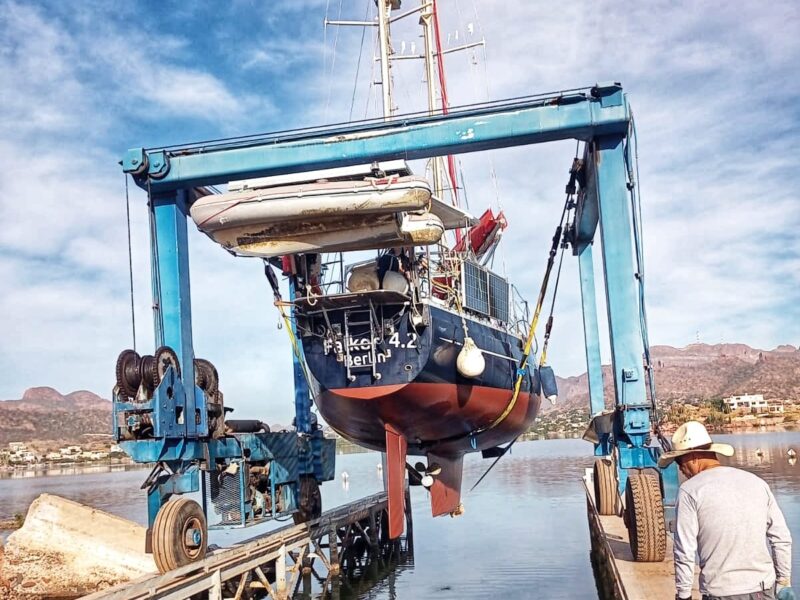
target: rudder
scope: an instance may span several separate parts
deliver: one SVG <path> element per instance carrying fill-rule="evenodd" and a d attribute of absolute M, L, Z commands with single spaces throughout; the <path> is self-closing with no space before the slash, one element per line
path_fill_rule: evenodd
<path fill-rule="evenodd" d="M 395 429 L 389 424 L 385 425 L 386 459 L 387 472 L 386 477 L 386 489 L 388 496 L 389 538 L 396 539 L 404 532 L 405 512 L 405 485 L 407 440 Z"/>

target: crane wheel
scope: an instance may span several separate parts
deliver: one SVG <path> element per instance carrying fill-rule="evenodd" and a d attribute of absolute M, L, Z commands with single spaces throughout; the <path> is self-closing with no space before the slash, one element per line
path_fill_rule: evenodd
<path fill-rule="evenodd" d="M 307 522 L 320 517 L 322 512 L 322 504 L 320 487 L 314 476 L 304 475 L 300 477 L 298 487 L 299 491 L 298 506 L 298 510 L 292 515 L 295 524 L 299 524 Z"/>
<path fill-rule="evenodd" d="M 659 474 L 654 469 L 630 469 L 628 475 L 625 496 L 625 507 L 631 552 L 636 562 L 660 562 L 664 560 L 666 549 L 666 533 L 664 512 Z"/>
<path fill-rule="evenodd" d="M 595 502 L 597 510 L 600 515 L 613 515 L 617 514 L 617 499 L 618 497 L 616 471 L 615 464 L 612 458 L 608 457 L 603 457 L 595 460 L 593 477 Z"/>
<path fill-rule="evenodd" d="M 190 499 L 178 497 L 170 500 L 163 504 L 156 516 L 152 532 L 152 547 L 154 560 L 160 573 L 164 573 L 205 558 L 208 536 L 205 516 L 202 509 L 198 503 Z"/>

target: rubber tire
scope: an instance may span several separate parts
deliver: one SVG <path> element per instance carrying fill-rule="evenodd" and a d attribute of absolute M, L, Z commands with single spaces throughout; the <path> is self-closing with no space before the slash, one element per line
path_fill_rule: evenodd
<path fill-rule="evenodd" d="M 593 477 L 595 502 L 597 510 L 600 515 L 613 515 L 617 514 L 617 500 L 618 496 L 616 472 L 615 464 L 612 459 L 608 457 L 595 459 Z"/>
<path fill-rule="evenodd" d="M 298 509 L 292 516 L 295 524 L 305 523 L 312 520 L 320 517 L 322 513 L 322 504 L 320 486 L 313 476 L 304 475 L 300 477 L 298 487 L 299 491 L 298 505 Z"/>
<path fill-rule="evenodd" d="M 153 558 L 160 573 L 165 573 L 204 558 L 207 550 L 208 534 L 206 520 L 200 505 L 196 502 L 187 498 L 177 497 L 166 502 L 158 512 L 153 526 L 152 537 L 152 544 Z M 191 520 L 198 520 L 202 534 L 202 540 L 200 546 L 195 549 L 187 548 L 184 543 L 184 530 Z"/>
<path fill-rule="evenodd" d="M 659 475 L 653 469 L 629 469 L 625 495 L 627 519 L 630 546 L 635 562 L 660 562 L 664 560 L 666 551 L 666 531 L 663 505 Z"/>

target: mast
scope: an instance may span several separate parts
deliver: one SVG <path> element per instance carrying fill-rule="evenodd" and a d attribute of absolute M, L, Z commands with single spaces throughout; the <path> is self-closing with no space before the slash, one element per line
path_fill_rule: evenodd
<path fill-rule="evenodd" d="M 463 50 L 478 45 L 484 45 L 484 41 L 469 43 L 456 47 L 443 50 L 441 46 L 436 0 L 421 0 L 419 6 L 392 17 L 392 11 L 401 8 L 401 0 L 372 0 L 377 4 L 377 20 L 371 22 L 331 20 L 325 20 L 326 25 L 371 27 L 377 25 L 378 33 L 379 56 L 374 59 L 380 61 L 383 114 L 384 120 L 389 121 L 394 115 L 393 96 L 393 87 L 391 77 L 391 61 L 401 59 L 420 59 L 424 61 L 427 85 L 428 114 L 448 113 L 448 104 L 443 62 L 443 55 L 451 52 Z M 395 56 L 392 50 L 390 26 L 394 22 L 412 15 L 420 12 L 420 24 L 423 28 L 424 44 L 424 53 L 420 56 Z M 445 182 L 450 180 L 452 203 L 458 206 L 455 162 L 452 156 L 448 156 L 446 166 L 444 157 L 432 158 L 432 171 L 434 192 L 440 199 L 445 189 Z M 440 95 L 440 102 L 437 102 L 437 78 Z M 455 236 L 460 237 L 458 230 Z"/>
<path fill-rule="evenodd" d="M 391 4 L 392 0 L 376 0 L 378 12 L 379 43 L 381 74 L 381 83 L 383 103 L 383 110 L 384 120 L 389 120 L 393 114 L 392 97 L 392 87 L 390 75 L 390 62 L 389 58 L 390 50 L 390 38 L 389 27 L 390 15 L 392 8 Z"/>
<path fill-rule="evenodd" d="M 434 46 L 435 34 L 433 20 L 433 2 L 423 0 L 422 10 L 420 20 L 423 27 L 424 45 L 424 60 L 426 76 L 429 114 L 434 115 L 437 111 L 434 60 Z M 433 157 L 432 162 L 432 169 L 434 194 L 441 198 L 443 189 L 442 174 L 442 162 L 440 157 Z"/>
<path fill-rule="evenodd" d="M 423 25 L 425 50 L 424 59 L 426 70 L 429 112 L 432 115 L 440 111 L 444 114 L 448 114 L 448 104 L 442 52 L 436 4 L 436 0 L 422 0 L 421 24 Z M 454 206 L 458 207 L 457 182 L 454 156 L 447 155 L 447 169 L 443 157 L 436 157 L 432 159 L 432 171 L 434 187 L 434 192 L 439 198 L 443 198 L 444 185 L 442 181 L 449 181 L 451 202 Z M 440 97 L 440 106 L 436 102 L 436 74 L 434 67 L 438 69 L 438 77 Z M 456 243 L 460 243 L 462 238 L 462 229 L 455 229 L 455 235 Z M 436 61 L 434 66 L 434 56 Z"/>

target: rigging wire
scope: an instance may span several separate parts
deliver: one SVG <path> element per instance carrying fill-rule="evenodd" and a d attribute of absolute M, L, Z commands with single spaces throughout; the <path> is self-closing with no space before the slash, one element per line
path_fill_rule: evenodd
<path fill-rule="evenodd" d="M 328 19 L 330 0 L 326 0 L 325 13 L 323 24 L 323 42 L 322 63 L 323 61 L 322 69 L 322 73 L 327 76 L 327 41 Z"/>
<path fill-rule="evenodd" d="M 355 73 L 353 89 L 351 100 L 351 105 L 349 113 L 348 121 L 352 120 L 356 97 L 357 88 L 360 71 L 367 27 L 362 27 L 362 33 L 356 71 Z M 365 22 L 369 20 L 370 2 L 367 3 L 364 19 Z"/>
<path fill-rule="evenodd" d="M 130 302 L 131 316 L 132 336 L 133 350 L 136 351 L 137 347 L 136 325 L 135 316 L 134 287 L 134 282 L 132 257 L 131 225 L 128 175 L 124 173 L 125 185 L 126 209 L 127 237 L 128 260 L 129 272 Z"/>
<path fill-rule="evenodd" d="M 494 194 L 494 198 L 498 213 L 502 213 L 503 209 L 495 164 L 493 158 L 493 150 L 486 151 L 488 160 L 490 177 Z M 479 85 L 478 65 L 474 47 L 471 53 L 472 61 L 468 55 L 467 60 L 474 96 L 477 100 L 480 94 Z M 483 80 L 484 88 L 483 93 L 484 101 L 490 102 L 490 91 L 488 71 L 488 57 L 486 51 L 486 43 L 481 44 L 483 55 Z M 507 277 L 508 273 L 504 245 L 501 240 L 497 245 L 500 250 L 500 256 L 503 275 Z M 472 1 L 474 20 L 481 38 L 484 39 L 480 20 L 474 0 Z M 460 3 L 456 0 L 455 5 L 460 22 L 463 18 Z"/>
<path fill-rule="evenodd" d="M 336 50 L 338 42 L 340 28 L 337 26 L 334 38 L 330 71 L 328 81 L 328 87 L 326 96 L 326 100 L 324 112 L 324 120 L 327 121 L 329 112 L 333 83 L 333 76 L 335 68 L 336 54 Z M 340 0 L 338 10 L 337 20 L 341 20 L 342 6 L 343 0 Z M 327 5 L 326 8 L 326 24 L 325 29 L 327 30 Z"/>
<path fill-rule="evenodd" d="M 448 96 L 446 79 L 444 67 L 444 55 L 442 50 L 441 35 L 437 5 L 437 0 L 431 0 L 431 16 L 433 24 L 434 38 L 436 53 L 436 62 L 439 84 L 442 114 L 447 115 L 450 111 L 450 105 Z M 459 206 L 459 200 L 457 190 L 457 177 L 455 164 L 455 160 L 452 154 L 446 155 L 447 167 L 446 172 L 452 187 L 451 193 L 452 199 L 452 204 L 457 207 Z M 459 229 L 455 230 L 457 242 L 461 240 L 461 233 Z"/>

